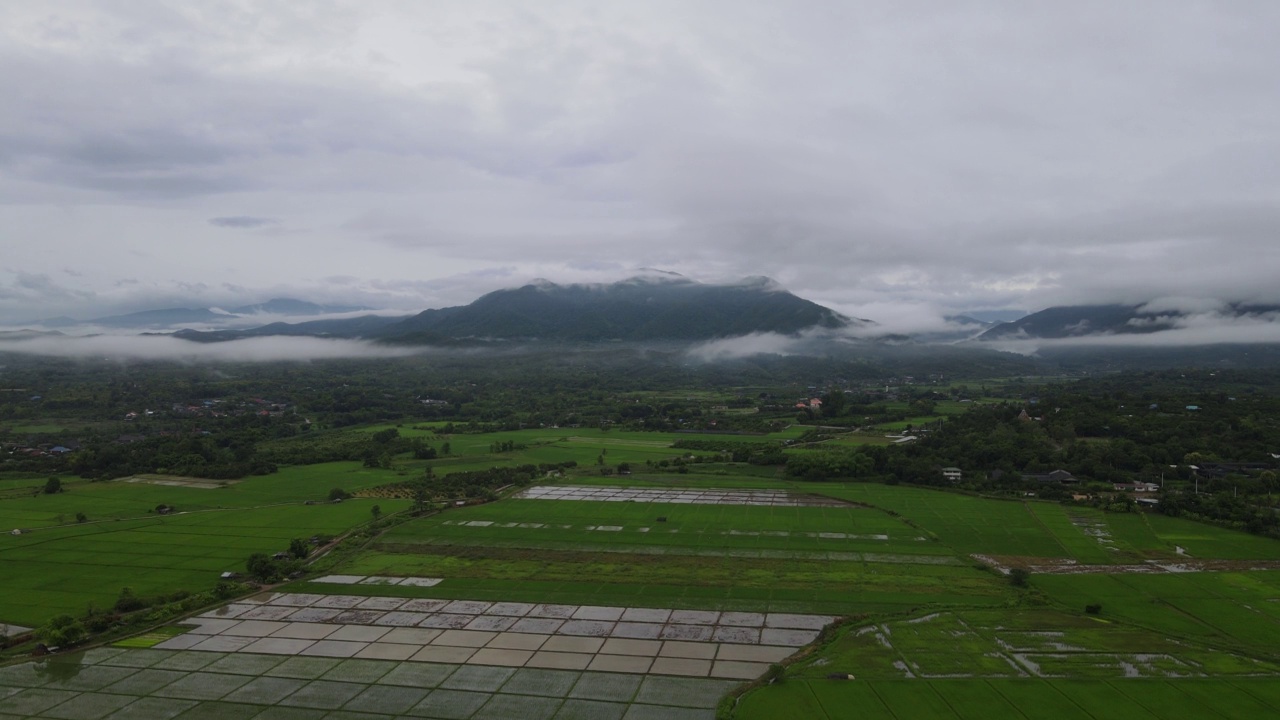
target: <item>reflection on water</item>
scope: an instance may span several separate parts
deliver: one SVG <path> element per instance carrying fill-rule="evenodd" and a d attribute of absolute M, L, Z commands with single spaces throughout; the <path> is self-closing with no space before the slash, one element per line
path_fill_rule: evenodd
<path fill-rule="evenodd" d="M 51 682 L 68 680 L 78 675 L 86 666 L 84 662 L 85 653 L 81 651 L 64 655 L 53 656 L 48 659 L 34 664 L 34 668 L 37 675 Z"/>

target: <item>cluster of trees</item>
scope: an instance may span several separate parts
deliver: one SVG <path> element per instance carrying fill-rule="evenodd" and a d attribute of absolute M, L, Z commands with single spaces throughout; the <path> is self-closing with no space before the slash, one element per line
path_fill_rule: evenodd
<path fill-rule="evenodd" d="M 820 481 L 831 479 L 863 479 L 871 477 L 875 470 L 875 462 L 869 454 L 858 449 L 850 448 L 796 453 L 788 457 L 785 468 L 787 477 L 799 480 Z"/>
<path fill-rule="evenodd" d="M 388 494 L 413 500 L 413 512 L 427 511 L 431 503 L 460 500 L 494 499 L 498 490 L 505 487 L 527 485 L 552 473 L 558 473 L 578 466 L 575 460 L 560 463 L 527 464 L 511 467 L 494 467 L 484 470 L 458 471 L 439 478 L 430 472 L 412 481 L 380 486 L 377 490 L 384 495 Z"/>
<path fill-rule="evenodd" d="M 1158 508 L 1162 514 L 1225 525 L 1252 533 L 1280 538 L 1280 518 L 1269 499 L 1265 502 L 1258 502 L 1256 496 L 1241 496 L 1232 492 L 1223 491 L 1214 493 L 1161 493 Z"/>
<path fill-rule="evenodd" d="M 4 459 L 3 470 L 68 471 L 89 478 L 110 478 L 154 471 L 225 479 L 270 472 L 273 465 L 365 458 L 365 447 L 349 448 L 345 442 L 279 443 L 274 441 L 357 424 L 428 419 L 454 422 L 454 432 L 482 432 L 552 425 L 727 432 L 769 432 L 795 421 L 793 403 L 813 383 L 853 382 L 902 372 L 858 358 L 759 358 L 721 363 L 693 364 L 678 347 L 664 353 L 651 348 L 558 347 L 529 352 L 441 355 L 429 359 L 337 360 L 307 364 L 177 365 L 163 362 L 101 363 L 4 355 L 6 381 L 31 393 L 0 393 L 0 443 L 14 446 L 65 445 L 76 450 L 68 455 L 14 454 Z M 6 428 L 55 417 L 70 423 L 76 430 L 4 434 Z M 938 363 L 936 358 L 908 358 L 920 375 Z M 674 389 L 660 400 L 640 388 Z M 750 397 L 735 389 L 746 384 L 765 390 Z M 720 412 L 719 407 L 760 412 Z M 391 453 L 403 452 L 392 438 Z M 685 398 L 677 390 L 692 390 Z"/>
<path fill-rule="evenodd" d="M 250 588 L 236 582 L 220 581 L 210 590 L 197 593 L 180 590 L 165 595 L 139 596 L 129 587 L 123 587 L 111 607 L 103 609 L 92 604 L 82 616 L 63 614 L 54 617 L 35 631 L 36 638 L 45 646 L 63 648 L 79 644 L 98 634 L 115 629 L 126 631 L 132 627 L 154 624 L 191 613 L 196 610 L 244 593 Z"/>

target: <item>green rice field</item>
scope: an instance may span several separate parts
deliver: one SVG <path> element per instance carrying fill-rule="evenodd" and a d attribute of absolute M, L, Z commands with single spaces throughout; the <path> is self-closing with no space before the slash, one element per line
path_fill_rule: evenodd
<path fill-rule="evenodd" d="M 82 614 L 90 604 L 108 608 L 125 585 L 140 595 L 168 594 L 181 589 L 196 591 L 213 587 L 222 571 L 243 571 L 245 560 L 252 553 L 285 550 L 291 538 L 338 533 L 369 519 L 371 501 L 352 500 L 340 504 L 292 505 L 201 511 L 169 516 L 71 525 L 14 536 L 0 536 L 0 563 L 6 570 L 4 589 L 0 594 L 0 616 L 4 621 L 35 626 L 60 613 Z M 387 512 L 408 506 L 406 501 L 380 501 Z"/>
<path fill-rule="evenodd" d="M 604 606 L 813 613 L 851 618 L 783 671 L 780 682 L 752 689 L 720 706 L 723 718 L 1072 718 L 1271 717 L 1280 712 L 1280 571 L 1249 565 L 1280 559 L 1280 543 L 1224 528 L 1145 513 L 1115 513 L 1031 499 L 995 499 L 927 489 L 866 483 L 797 483 L 780 478 L 775 468 L 702 463 L 686 474 L 662 473 L 645 465 L 681 454 L 670 443 L 701 436 L 555 428 L 450 437 L 451 455 L 428 462 L 396 458 L 391 469 L 366 468 L 357 461 L 285 468 L 276 474 L 228 483 L 188 483 L 167 478 L 91 483 L 67 479 L 65 493 L 42 495 L 40 478 L 0 479 L 0 527 L 30 531 L 0 536 L 0 563 L 5 569 L 0 621 L 36 626 L 56 613 L 82 614 L 89 604 L 110 605 L 125 585 L 141 596 L 210 588 L 223 570 L 241 570 L 249 553 L 283 551 L 291 538 L 340 533 L 368 521 L 374 503 L 386 514 L 407 508 L 407 500 L 369 499 L 324 503 L 332 487 L 357 492 L 411 479 L 429 465 L 436 474 L 519 464 L 576 461 L 581 467 L 546 483 L 643 488 L 778 490 L 845 501 L 827 506 L 738 505 L 515 498 L 449 509 L 394 526 L 361 548 L 324 560 L 325 573 L 441 578 L 436 586 L 325 584 L 309 578 L 288 584 L 291 591 Z M 1033 572 L 1026 587 L 1016 587 L 992 565 L 1078 565 L 1074 574 Z M 1213 572 L 1131 572 L 1136 565 L 1166 565 L 1218 560 Z M 595 467 L 602 456 L 608 466 L 631 463 L 635 474 L 602 476 Z M 430 430 L 399 427 L 400 433 L 443 444 Z M 795 436 L 790 432 L 740 438 L 765 443 Z M 521 449 L 491 454 L 494 442 L 515 442 Z M 137 649 L 164 637 L 154 634 L 130 641 Z M 178 515 L 156 516 L 160 503 L 177 507 Z"/>
<path fill-rule="evenodd" d="M 838 720 L 921 718 L 948 718 L 982 720 L 994 718 L 1069 718 L 1083 720 L 1156 720 L 1162 718 L 1269 718 L 1280 714 L 1280 685 L 1273 679 L 1254 678 L 1212 679 L 1186 680 L 987 680 L 875 681 L 791 680 L 754 695 L 740 705 L 732 717 L 748 720 L 762 720 L 787 717 Z"/>
<path fill-rule="evenodd" d="M 285 467 L 275 474 L 248 478 L 223 484 L 213 481 L 190 480 L 205 486 L 163 484 L 146 480 L 133 482 L 128 479 L 100 482 L 69 480 L 64 482 L 64 491 L 56 494 L 29 494 L 0 500 L 0 529 L 34 529 L 75 523 L 75 514 L 83 512 L 90 522 L 97 521 L 145 518 L 160 504 L 170 505 L 180 511 L 199 511 L 256 507 L 312 501 L 325 501 L 331 488 L 342 488 L 350 492 L 406 479 L 393 471 L 367 468 L 356 462 L 335 462 L 314 465 Z"/>

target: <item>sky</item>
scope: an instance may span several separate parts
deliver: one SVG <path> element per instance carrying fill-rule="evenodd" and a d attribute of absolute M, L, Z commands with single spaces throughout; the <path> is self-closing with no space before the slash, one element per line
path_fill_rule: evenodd
<path fill-rule="evenodd" d="M 1110 302 L 1280 301 L 1280 3 L 1258 0 L 1217 3 L 1183 0 L 776 2 L 767 1 L 468 2 L 44 0 L 0 1 L 0 322 L 59 316 L 88 318 L 154 307 L 239 305 L 279 296 L 410 311 L 466 303 L 485 292 L 543 277 L 559 282 L 600 282 L 656 267 L 707 282 L 765 274 L 802 297 L 892 328 L 923 328 L 957 312 Z"/>

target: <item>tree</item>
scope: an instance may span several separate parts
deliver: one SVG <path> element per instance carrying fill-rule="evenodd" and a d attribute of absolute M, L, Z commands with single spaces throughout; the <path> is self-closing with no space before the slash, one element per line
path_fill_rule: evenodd
<path fill-rule="evenodd" d="M 351 497 L 350 493 L 341 488 L 334 488 L 329 492 L 328 499 L 331 501 L 341 501 Z"/>
<path fill-rule="evenodd" d="M 294 538 L 290 541 L 289 550 L 290 555 L 298 559 L 305 559 L 310 553 L 310 546 L 308 542 L 300 538 Z"/>
<path fill-rule="evenodd" d="M 1011 584 L 1016 587 L 1028 587 L 1030 576 L 1030 572 L 1023 568 L 1012 568 L 1009 573 L 1009 579 Z"/>
<path fill-rule="evenodd" d="M 382 513 L 382 511 L 379 505 L 374 505 L 371 509 L 371 515 L 375 521 L 379 519 Z"/>
<path fill-rule="evenodd" d="M 824 415 L 831 417 L 838 417 L 844 413 L 847 399 L 845 393 L 839 389 L 834 389 L 822 398 L 823 402 L 822 409 Z"/>
<path fill-rule="evenodd" d="M 279 573 L 277 565 L 270 557 L 263 553 L 255 553 L 250 555 L 246 562 L 246 570 L 248 575 L 255 580 L 262 583 L 268 583 L 275 579 Z"/>
<path fill-rule="evenodd" d="M 87 517 L 85 513 L 81 512 L 76 512 L 76 519 L 77 523 L 83 523 L 87 522 Z"/>
<path fill-rule="evenodd" d="M 1277 479 L 1277 472 L 1270 470 L 1266 470 L 1260 474 L 1259 478 L 1269 497 L 1276 485 Z"/>
<path fill-rule="evenodd" d="M 83 639 L 86 635 L 86 631 L 79 621 L 67 613 L 53 617 L 44 626 L 37 630 L 37 637 L 48 647 L 63 647 L 73 645 Z"/>
<path fill-rule="evenodd" d="M 399 431 L 394 428 L 389 428 L 372 434 L 372 440 L 377 443 L 385 444 L 399 437 Z"/>
<path fill-rule="evenodd" d="M 113 607 L 114 611 L 120 613 L 132 612 L 143 608 L 147 606 L 147 602 L 135 594 L 131 587 L 122 587 L 118 597 Z"/>
<path fill-rule="evenodd" d="M 426 509 L 428 497 L 428 488 L 425 479 L 414 483 L 412 490 L 413 513 L 416 515 L 423 513 Z"/>
<path fill-rule="evenodd" d="M 56 494 L 62 492 L 62 485 L 59 477 L 54 476 L 47 479 L 43 490 L 44 494 Z"/>

